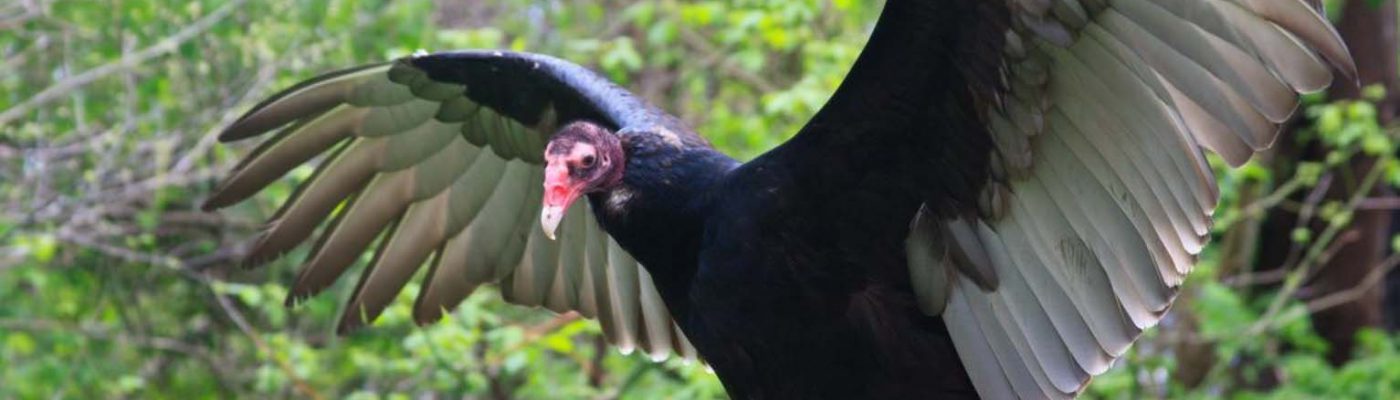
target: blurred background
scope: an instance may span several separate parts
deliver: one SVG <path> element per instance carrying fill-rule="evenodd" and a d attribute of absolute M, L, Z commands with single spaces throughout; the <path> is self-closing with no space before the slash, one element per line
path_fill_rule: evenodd
<path fill-rule="evenodd" d="M 409 317 L 413 284 L 375 326 L 342 338 L 332 333 L 340 302 L 354 286 L 348 282 L 293 310 L 281 304 L 304 249 L 262 269 L 242 270 L 237 261 L 255 229 L 311 170 L 305 167 L 253 200 L 215 215 L 196 208 L 215 182 L 252 144 L 216 144 L 219 130 L 262 97 L 322 72 L 407 55 L 418 49 L 503 48 L 552 54 L 593 68 L 686 120 L 730 155 L 750 159 L 794 133 L 837 86 L 866 40 L 882 3 L 845 0 L 638 1 L 634 0 L 300 0 L 0 0 L 0 398 L 581 398 L 718 398 L 724 390 L 703 366 L 672 360 L 659 363 L 608 349 L 592 321 L 504 304 L 493 290 L 480 290 L 444 323 L 416 328 Z M 1085 393 L 1087 398 L 1400 398 L 1400 257 L 1397 140 L 1400 93 L 1394 0 L 1326 1 L 1359 62 L 1362 79 L 1310 97 L 1273 150 L 1238 171 L 1215 161 L 1224 199 L 1215 216 L 1214 238 L 1169 317 Z"/>

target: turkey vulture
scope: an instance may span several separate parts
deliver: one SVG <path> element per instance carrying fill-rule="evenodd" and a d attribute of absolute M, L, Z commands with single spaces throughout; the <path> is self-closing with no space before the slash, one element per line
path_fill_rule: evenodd
<path fill-rule="evenodd" d="M 829 102 L 791 140 L 744 164 L 717 151 L 687 125 L 582 67 L 542 55 L 489 50 L 422 54 L 323 75 L 283 91 L 253 108 L 220 136 L 230 142 L 277 131 L 233 170 L 206 202 L 209 210 L 243 201 L 295 167 L 326 153 L 321 163 L 269 222 L 247 256 L 253 264 L 276 258 L 302 243 L 329 219 L 289 294 L 289 305 L 326 289 L 373 244 L 373 259 L 363 271 L 338 326 L 343 333 L 375 319 L 424 263 L 429 266 L 413 310 L 417 323 L 435 322 L 482 284 L 494 283 L 510 302 L 597 317 L 608 340 L 625 351 L 702 358 L 735 398 L 1072 398 L 1165 314 L 1207 238 L 1218 192 L 1204 149 L 1237 166 L 1274 142 L 1279 125 L 1295 113 L 1298 94 L 1328 87 L 1333 69 L 1352 74 L 1353 63 L 1341 39 L 1308 0 L 889 0 L 862 54 Z"/>

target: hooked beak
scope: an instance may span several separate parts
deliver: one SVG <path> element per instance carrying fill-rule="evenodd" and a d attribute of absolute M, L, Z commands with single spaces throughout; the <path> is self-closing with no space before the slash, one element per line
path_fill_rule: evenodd
<path fill-rule="evenodd" d="M 540 221 L 546 237 L 552 240 L 556 240 L 556 231 L 568 208 L 581 194 L 582 190 L 581 185 L 572 184 L 567 172 L 567 167 L 557 166 L 551 164 L 546 170 L 546 176 L 544 184 L 544 195 Z"/>

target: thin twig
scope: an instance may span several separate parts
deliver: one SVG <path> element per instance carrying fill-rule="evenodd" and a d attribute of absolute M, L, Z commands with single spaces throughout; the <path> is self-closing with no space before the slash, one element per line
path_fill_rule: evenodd
<path fill-rule="evenodd" d="M 1358 300 L 1368 292 L 1372 290 L 1381 282 L 1400 264 L 1400 254 L 1393 254 L 1383 261 L 1382 264 L 1372 269 L 1362 280 L 1352 287 L 1344 290 L 1335 292 L 1307 301 L 1306 305 L 1309 313 L 1313 314 Z"/>
<path fill-rule="evenodd" d="M 1237 276 L 1228 277 L 1223 280 L 1224 285 L 1235 287 L 1260 284 L 1276 283 L 1285 279 L 1291 270 L 1284 266 L 1293 265 L 1301 254 L 1301 247 L 1295 245 L 1290 248 L 1289 253 L 1284 262 L 1277 268 L 1261 272 L 1247 271 Z M 1322 200 L 1333 182 L 1333 175 L 1325 174 L 1305 197 L 1297 213 L 1298 219 L 1294 226 L 1294 230 L 1305 227 L 1316 211 L 1318 205 Z M 1291 188 L 1287 190 L 1280 188 L 1267 197 L 1246 207 L 1251 210 L 1244 212 L 1251 214 L 1250 218 L 1261 217 L 1263 212 L 1275 205 L 1280 204 L 1286 197 L 1294 192 L 1297 188 Z M 1302 182 L 1297 177 L 1289 182 Z M 1224 229 L 1229 229 L 1227 224 Z"/>
<path fill-rule="evenodd" d="M 159 57 L 174 51 L 181 45 L 205 32 L 240 8 L 247 0 L 234 0 L 151 46 L 135 52 L 124 55 L 121 59 L 83 72 L 65 79 L 41 91 L 25 102 L 0 112 L 0 126 L 7 125 L 41 106 L 65 96 L 71 92 L 106 76 L 133 68 L 153 58 Z"/>
<path fill-rule="evenodd" d="M 135 344 L 142 347 L 185 355 L 203 362 L 223 388 L 235 387 L 224 379 L 229 376 L 233 376 L 233 372 L 228 370 L 225 364 L 218 360 L 203 347 L 185 342 L 174 338 L 136 334 L 129 332 L 114 332 L 100 327 L 83 324 L 72 324 L 49 320 L 26 318 L 24 319 L 0 319 L 0 329 L 11 331 L 25 331 L 33 333 L 48 334 L 54 332 L 76 333 L 91 339 Z"/>
<path fill-rule="evenodd" d="M 180 174 L 186 172 L 194 165 L 197 160 L 204 158 L 209 149 L 217 142 L 217 138 L 224 128 L 232 124 L 242 112 L 233 107 L 227 107 L 227 110 L 212 127 L 201 136 L 200 140 L 183 155 L 173 166 L 170 171 L 171 174 Z M 267 63 L 260 68 L 254 82 L 233 101 L 227 103 L 232 104 L 239 104 L 252 95 L 260 92 L 261 88 L 273 80 L 278 64 L 274 63 Z"/>
<path fill-rule="evenodd" d="M 1306 255 L 1295 268 L 1288 268 L 1293 271 L 1286 280 L 1283 287 L 1270 304 L 1257 322 L 1244 332 L 1246 336 L 1256 335 L 1274 327 L 1273 320 L 1286 304 L 1302 286 L 1307 277 L 1311 275 L 1313 266 L 1320 261 L 1324 253 L 1330 245 L 1334 237 L 1351 224 L 1342 224 L 1328 223 L 1327 226 L 1307 250 Z M 1346 210 L 1354 210 L 1356 206 L 1371 190 L 1383 175 L 1385 162 L 1389 158 L 1382 158 L 1376 161 L 1358 188 L 1346 203 Z"/>
<path fill-rule="evenodd" d="M 493 365 L 502 362 L 505 355 L 515 352 L 534 344 L 547 335 L 582 317 L 576 312 L 570 311 L 556 316 L 550 320 L 526 329 L 524 333 L 524 339 L 520 342 L 487 358 L 487 364 Z"/>
<path fill-rule="evenodd" d="M 1357 210 L 1400 210 L 1400 197 L 1390 196 L 1392 197 L 1386 197 L 1368 198 L 1361 201 L 1358 205 Z"/>
<path fill-rule="evenodd" d="M 12 29 L 16 29 L 29 20 L 37 17 L 41 15 L 42 7 L 33 0 L 22 0 L 16 4 L 12 4 L 8 6 L 0 6 L 0 10 L 5 12 L 0 15 L 7 15 L 0 18 L 0 31 Z M 18 8 L 24 10 L 21 13 L 11 14 L 12 8 Z"/>
<path fill-rule="evenodd" d="M 312 399 L 319 400 L 325 399 L 317 391 L 296 373 L 292 365 L 277 355 L 267 343 L 262 340 L 243 316 L 226 296 L 214 290 L 212 286 L 208 286 L 210 290 L 225 313 L 244 334 L 253 342 L 255 346 L 277 365 L 292 382 L 294 387 L 304 395 Z"/>
<path fill-rule="evenodd" d="M 780 91 L 778 86 L 759 76 L 734 64 L 731 57 L 724 56 L 725 53 L 711 45 L 707 39 L 693 30 L 681 24 L 677 26 L 681 37 L 686 44 L 702 53 L 710 55 L 720 69 L 733 77 L 750 84 L 762 92 L 769 93 Z"/>

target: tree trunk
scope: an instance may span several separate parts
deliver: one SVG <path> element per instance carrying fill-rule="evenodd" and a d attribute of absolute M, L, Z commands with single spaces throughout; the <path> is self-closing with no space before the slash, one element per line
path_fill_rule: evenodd
<path fill-rule="evenodd" d="M 1394 120 L 1400 105 L 1400 81 L 1397 77 L 1396 5 L 1394 0 L 1386 0 L 1377 8 L 1368 1 L 1350 0 L 1345 2 L 1341 20 L 1336 25 L 1356 61 L 1359 83 L 1339 76 L 1329 91 L 1329 98 L 1335 100 L 1360 98 L 1364 87 L 1376 84 L 1385 85 L 1388 97 L 1377 108 L 1382 125 Z M 1383 209 L 1356 210 L 1351 227 L 1339 234 L 1335 256 L 1315 269 L 1315 275 L 1303 292 L 1307 298 L 1317 298 L 1357 288 L 1371 270 L 1379 267 L 1387 251 L 1391 229 L 1392 211 Z M 1352 356 L 1356 333 L 1363 328 L 1384 326 L 1382 284 L 1365 290 L 1353 301 L 1316 312 L 1312 315 L 1314 330 L 1331 344 L 1328 357 L 1333 364 L 1345 363 Z M 1290 210 L 1275 207 L 1263 223 L 1255 271 L 1261 274 L 1277 274 L 1280 268 L 1290 268 L 1289 249 L 1295 246 L 1291 237 L 1299 215 Z M 1297 144 L 1295 126 L 1283 131 L 1273 151 L 1275 176 L 1291 176 L 1296 160 L 1322 161 L 1327 151 L 1314 144 Z M 1358 156 L 1345 166 L 1329 172 L 1333 175 L 1323 201 L 1344 200 L 1357 190 L 1354 179 L 1342 178 L 1365 176 L 1375 162 L 1374 158 Z M 1379 184 L 1368 196 L 1384 196 L 1391 190 Z M 1315 222 L 1311 227 L 1315 238 L 1325 225 Z M 1307 193 L 1298 193 L 1293 198 L 1302 203 Z"/>
<path fill-rule="evenodd" d="M 1378 84 L 1386 86 L 1388 97 L 1377 106 L 1382 125 L 1394 120 L 1400 105 L 1400 79 L 1397 75 L 1396 6 L 1394 0 L 1386 0 L 1377 8 L 1368 1 L 1346 1 L 1341 21 L 1336 25 L 1355 58 L 1360 84 L 1342 79 L 1337 80 L 1329 91 L 1330 99 L 1360 99 L 1362 87 Z M 1316 279 L 1309 283 L 1308 298 L 1316 298 L 1357 288 L 1374 268 L 1379 268 L 1388 248 L 1392 211 L 1383 209 L 1357 210 L 1352 226 L 1338 238 L 1355 238 L 1340 246 L 1335 257 L 1319 268 Z M 1383 285 L 1376 285 L 1365 289 L 1356 300 L 1314 313 L 1312 317 L 1316 331 L 1331 344 L 1329 361 L 1340 365 L 1352 356 L 1356 332 L 1363 328 L 1383 326 Z M 1327 199 L 1340 200 L 1348 197 L 1357 189 L 1338 178 L 1328 192 Z M 1348 165 L 1350 176 L 1364 176 L 1376 161 L 1369 157 L 1357 157 Z M 1383 196 L 1391 190 L 1379 184 L 1369 196 Z"/>

